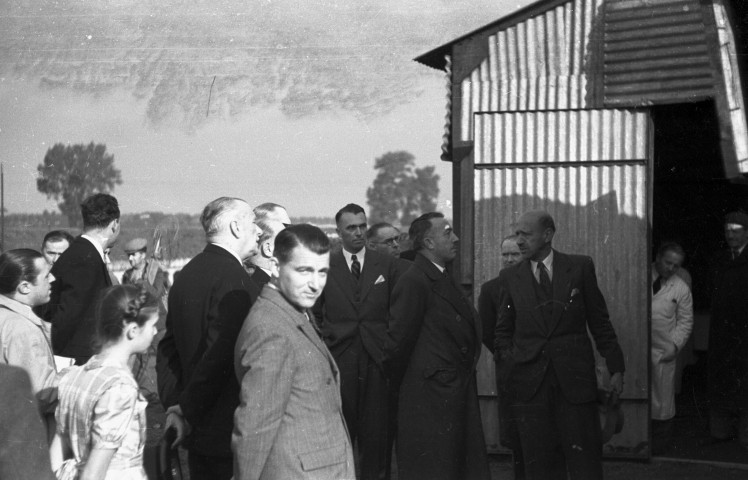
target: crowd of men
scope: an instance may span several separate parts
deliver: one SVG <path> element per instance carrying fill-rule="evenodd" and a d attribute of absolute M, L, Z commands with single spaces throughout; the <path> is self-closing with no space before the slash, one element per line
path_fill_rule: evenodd
<path fill-rule="evenodd" d="M 490 479 L 476 383 L 476 368 L 483 344 L 495 355 L 502 443 L 513 451 L 516 479 L 602 479 L 602 441 L 593 345 L 607 362 L 613 396 L 623 392 L 624 358 L 589 256 L 564 254 L 552 247 L 557 224 L 546 211 L 530 211 L 520 216 L 513 234 L 501 241 L 502 271 L 481 287 L 477 313 L 467 292 L 448 271 L 460 243 L 449 221 L 438 211 L 417 217 L 407 231 L 413 250 L 400 252 L 400 230 L 384 222 L 369 226 L 364 208 L 348 203 L 334 216 L 341 247 L 335 250 L 322 230 L 307 224 L 292 225 L 285 208 L 272 202 L 254 208 L 239 198 L 220 197 L 204 207 L 200 220 L 206 236 L 206 248 L 186 264 L 172 284 L 143 239 L 135 238 L 123 246 L 131 265 L 121 281 L 139 284 L 163 300 L 156 354 L 137 358 L 133 371 L 157 370 L 158 392 L 148 392 L 167 409 L 166 429 L 175 429 L 175 443 L 186 448 L 191 479 L 389 479 L 394 448 L 399 479 Z M 108 253 L 121 231 L 119 205 L 112 195 L 95 194 L 82 203 L 83 233 L 75 238 L 62 231 L 45 236 L 33 276 L 19 274 L 0 262 L 0 362 L 23 367 L 29 375 L 40 413 L 47 423 L 56 399 L 55 385 L 61 375 L 51 354 L 81 365 L 95 353 L 94 310 L 98 293 L 117 280 L 108 267 Z M 668 242 L 659 249 L 653 268 L 652 312 L 653 418 L 666 423 L 674 414 L 672 387 L 674 360 L 690 334 L 692 319 L 690 287 L 676 274 L 686 255 L 678 244 Z M 737 331 L 735 316 L 745 313 L 748 266 L 748 215 L 736 213 L 727 216 L 725 230 L 732 251 L 718 265 L 714 296 L 719 300 L 712 325 L 714 341 L 748 341 L 748 329 Z M 740 441 L 748 442 L 745 410 L 735 398 L 743 394 L 748 376 L 739 348 L 716 348 L 719 365 L 736 374 L 710 376 L 710 391 L 716 391 L 710 417 L 713 438 L 724 439 L 732 434 L 730 419 L 740 418 Z M 0 447 L 0 478 L 2 473 L 5 446 Z M 52 345 L 40 343 L 47 334 Z"/>

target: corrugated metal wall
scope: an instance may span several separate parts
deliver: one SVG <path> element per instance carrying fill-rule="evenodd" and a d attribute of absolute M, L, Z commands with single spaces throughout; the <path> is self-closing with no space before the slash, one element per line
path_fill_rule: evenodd
<path fill-rule="evenodd" d="M 577 112 L 536 112 L 475 115 L 475 248 L 474 281 L 476 288 L 497 275 L 500 268 L 500 239 L 512 232 L 512 225 L 524 211 L 545 208 L 555 217 L 557 228 L 553 246 L 564 252 L 590 255 L 595 261 L 599 284 L 604 295 L 627 362 L 625 397 L 627 424 L 624 432 L 614 437 L 608 447 L 620 454 L 635 456 L 646 454 L 635 449 L 647 441 L 648 423 L 648 274 L 648 181 L 651 153 L 651 122 L 647 113 L 627 111 L 581 111 Z M 483 355 L 479 379 L 479 392 L 487 403 L 496 392 L 490 355 Z M 545 129 L 514 128 L 518 125 L 554 125 L 552 148 L 541 148 Z M 569 149 L 569 141 L 576 138 L 588 139 Z M 603 371 L 604 362 L 599 362 L 599 371 Z"/>
<path fill-rule="evenodd" d="M 711 63 L 701 7 L 698 0 L 606 0 L 604 11 L 604 97 L 606 106 L 641 106 L 649 103 L 676 103 L 708 98 L 714 95 L 714 67 Z"/>
<path fill-rule="evenodd" d="M 602 106 L 601 99 L 595 100 L 595 76 L 601 73 L 600 58 L 589 51 L 589 46 L 599 44 L 589 40 L 597 35 L 601 37 L 600 11 L 604 0 L 573 0 L 545 13 L 490 36 L 488 41 L 489 55 L 471 75 L 461 82 L 461 91 L 463 100 L 461 115 L 463 141 L 472 140 L 472 114 L 478 112 L 545 110 L 594 108 Z"/>

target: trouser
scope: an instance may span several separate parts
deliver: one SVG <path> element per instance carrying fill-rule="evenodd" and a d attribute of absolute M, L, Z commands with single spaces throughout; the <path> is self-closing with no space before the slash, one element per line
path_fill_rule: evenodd
<path fill-rule="evenodd" d="M 600 421 L 596 400 L 580 404 L 572 404 L 564 397 L 553 368 L 549 366 L 538 390 L 534 397 L 526 402 L 517 400 L 512 407 L 517 422 L 525 463 L 526 478 L 530 480 L 567 480 L 567 475 L 572 480 L 599 480 L 603 479 L 602 464 L 602 445 Z"/>
<path fill-rule="evenodd" d="M 379 366 L 372 360 L 359 339 L 336 358 L 341 377 L 341 395 L 343 412 L 351 439 L 351 443 L 357 447 L 358 455 L 359 480 L 382 479 L 389 479 L 390 474 L 389 468 L 392 450 L 390 442 L 388 414 L 388 405 L 392 402 L 388 390 L 388 382 Z"/>
<path fill-rule="evenodd" d="M 233 476 L 233 457 L 221 457 L 200 455 L 191 451 L 188 454 L 188 463 L 190 480 L 231 480 Z"/>

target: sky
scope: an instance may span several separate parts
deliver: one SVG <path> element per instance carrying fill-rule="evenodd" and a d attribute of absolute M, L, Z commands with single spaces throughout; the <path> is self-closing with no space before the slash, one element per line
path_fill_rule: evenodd
<path fill-rule="evenodd" d="M 114 190 L 124 214 L 156 210 L 168 213 L 198 213 L 208 201 L 223 195 L 243 197 L 252 205 L 271 200 L 286 206 L 292 216 L 331 216 L 345 203 L 354 202 L 366 207 L 366 190 L 375 176 L 374 159 L 389 151 L 407 150 L 416 156 L 416 166 L 436 165 L 440 179 L 439 209 L 451 216 L 451 166 L 439 159 L 445 112 L 445 82 L 443 73 L 414 62 L 413 58 L 529 4 L 530 0 L 362 0 L 343 2 L 335 0 L 194 0 L 186 1 L 100 0 L 96 2 L 67 2 L 48 0 L 0 0 L 0 157 L 5 173 L 5 207 L 10 214 L 58 210 L 55 203 L 36 190 L 37 166 L 53 143 L 104 143 L 122 172 L 123 183 Z"/>

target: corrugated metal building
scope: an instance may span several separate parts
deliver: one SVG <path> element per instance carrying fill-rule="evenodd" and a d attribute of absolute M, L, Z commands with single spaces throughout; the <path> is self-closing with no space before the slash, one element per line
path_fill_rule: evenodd
<path fill-rule="evenodd" d="M 591 254 L 596 263 L 598 278 L 628 361 L 624 394 L 625 430 L 606 445 L 606 454 L 646 458 L 649 454 L 649 319 L 651 246 L 659 239 L 687 234 L 683 224 L 692 216 L 714 214 L 706 224 L 716 232 L 708 239 L 693 240 L 702 246 L 720 241 L 722 210 L 736 206 L 719 193 L 727 181 L 748 172 L 748 134 L 738 54 L 744 46 L 736 41 L 735 4 L 727 0 L 543 0 L 418 57 L 417 61 L 446 72 L 447 111 L 442 159 L 453 163 L 453 195 L 455 202 L 455 222 L 462 244 L 455 270 L 462 284 L 477 292 L 481 284 L 497 275 L 500 268 L 500 242 L 523 211 L 542 208 L 553 214 L 559 227 L 553 245 L 563 252 Z M 487 440 L 491 450 L 499 449 L 493 361 L 485 350 L 478 378 Z M 604 362 L 598 362 L 599 377 L 606 378 Z"/>

